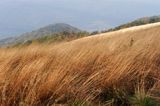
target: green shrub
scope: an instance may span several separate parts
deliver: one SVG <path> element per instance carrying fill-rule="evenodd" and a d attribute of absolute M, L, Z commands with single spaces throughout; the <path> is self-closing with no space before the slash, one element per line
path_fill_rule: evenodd
<path fill-rule="evenodd" d="M 92 106 L 88 103 L 86 102 L 82 102 L 78 101 L 73 103 L 69 106 Z"/>
<path fill-rule="evenodd" d="M 134 96 L 130 98 L 130 102 L 132 106 L 158 106 L 158 104 L 149 96 L 150 95 L 146 93 L 144 87 L 140 87 L 142 88 L 139 88 L 135 91 L 135 95 Z"/>

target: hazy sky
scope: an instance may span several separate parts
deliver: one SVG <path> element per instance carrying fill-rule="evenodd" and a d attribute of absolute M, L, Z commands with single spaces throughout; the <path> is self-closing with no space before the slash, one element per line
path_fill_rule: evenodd
<path fill-rule="evenodd" d="M 92 30 L 99 30 L 116 26 L 141 17 L 147 16 L 160 15 L 160 0 L 0 0 L 0 35 L 15 35 L 30 31 L 49 24 L 58 23 L 62 23 L 62 22 L 70 24 L 79 28 L 91 31 Z"/>

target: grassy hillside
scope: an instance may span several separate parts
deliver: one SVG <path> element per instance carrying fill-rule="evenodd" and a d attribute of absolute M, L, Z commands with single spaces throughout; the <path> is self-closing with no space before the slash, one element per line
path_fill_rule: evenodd
<path fill-rule="evenodd" d="M 158 102 L 160 97 L 160 45 L 158 45 L 160 41 L 160 23 L 148 25 L 118 31 L 87 37 L 69 42 L 63 43 L 56 45 L 32 45 L 22 48 L 18 48 L 0 49 L 0 104 L 3 106 L 17 105 L 28 106 L 52 106 L 57 104 L 73 106 L 122 106 L 159 106 Z"/>
<path fill-rule="evenodd" d="M 31 40 L 27 40 L 24 42 L 17 42 L 16 44 L 8 46 L 9 47 L 19 47 L 28 46 L 32 44 L 54 44 L 65 42 L 67 42 L 77 39 L 84 37 L 86 37 L 90 35 L 88 32 L 84 32 L 85 31 L 81 32 L 75 32 L 77 33 L 73 32 L 63 32 L 54 34 L 46 35 L 42 37 L 35 39 Z"/>

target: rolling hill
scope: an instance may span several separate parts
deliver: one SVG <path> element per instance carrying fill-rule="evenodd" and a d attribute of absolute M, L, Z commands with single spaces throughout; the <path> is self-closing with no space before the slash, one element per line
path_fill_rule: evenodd
<path fill-rule="evenodd" d="M 159 106 L 160 90 L 160 44 L 159 46 L 160 38 L 160 23 L 157 23 L 124 29 L 117 31 L 87 37 L 68 42 L 55 45 L 32 45 L 22 48 L 1 48 L 0 51 L 0 104 L 5 106 L 14 105 L 46 105 L 51 106 L 61 104 L 61 105 L 76 106 L 95 106 L 99 105 L 106 106 Z"/>
<path fill-rule="evenodd" d="M 56 24 L 52 24 L 42 28 L 36 30 L 31 32 L 26 33 L 16 37 L 12 37 L 0 40 L 0 45 L 13 45 L 19 43 L 24 43 L 30 40 L 33 40 L 41 38 L 47 36 L 53 35 L 59 33 L 65 32 L 72 33 L 77 33 L 82 32 L 81 30 L 70 25 L 62 23 L 58 23 Z"/>

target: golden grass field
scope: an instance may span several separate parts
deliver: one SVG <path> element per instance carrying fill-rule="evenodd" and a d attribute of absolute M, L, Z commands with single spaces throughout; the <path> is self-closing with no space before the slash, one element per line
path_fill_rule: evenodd
<path fill-rule="evenodd" d="M 27 47 L 15 48 L 0 48 L 0 106 L 50 106 L 58 104 L 76 106 L 82 106 L 79 102 L 83 102 L 85 106 L 89 106 L 84 103 L 88 103 L 92 106 L 104 105 L 117 106 L 121 104 L 123 106 L 132 105 L 128 98 L 132 97 L 138 100 L 131 100 L 134 102 L 143 101 L 144 98 L 150 98 L 156 101 L 160 101 L 160 23 L 152 24 L 141 26 L 125 29 L 119 31 L 111 32 L 83 38 L 69 42 L 61 43 L 57 45 L 31 45 Z M 132 103 L 136 106 L 143 106 L 136 103 Z"/>

